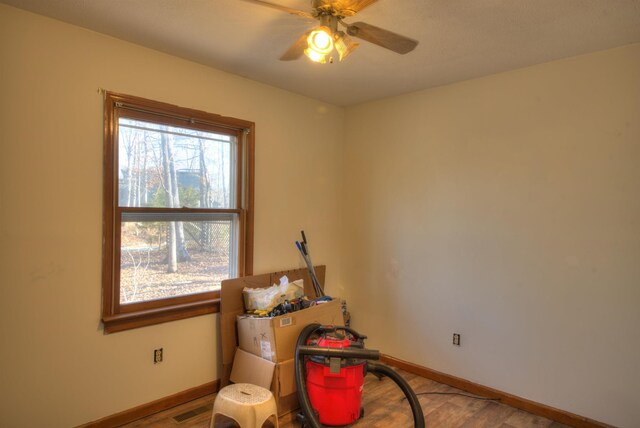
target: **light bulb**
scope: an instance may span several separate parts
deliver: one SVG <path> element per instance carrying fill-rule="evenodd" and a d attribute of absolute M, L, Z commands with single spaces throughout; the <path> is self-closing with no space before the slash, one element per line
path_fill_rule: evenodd
<path fill-rule="evenodd" d="M 326 63 L 326 55 L 331 53 L 333 49 L 333 39 L 331 31 L 328 27 L 321 26 L 311 32 L 307 39 L 308 47 L 304 51 L 305 55 L 315 62 Z"/>
<path fill-rule="evenodd" d="M 309 48 L 304 50 L 305 55 L 311 60 L 314 62 L 322 63 L 326 63 L 326 55 L 321 53 L 319 53 Z"/>
<path fill-rule="evenodd" d="M 320 30 L 312 32 L 311 36 L 310 46 L 311 44 L 316 51 L 323 52 L 332 49 L 332 39 L 327 32 Z"/>

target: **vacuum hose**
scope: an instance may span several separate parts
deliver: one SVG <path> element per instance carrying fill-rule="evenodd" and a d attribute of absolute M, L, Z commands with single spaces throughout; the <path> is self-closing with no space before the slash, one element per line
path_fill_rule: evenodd
<path fill-rule="evenodd" d="M 306 378 L 305 355 L 318 355 L 338 357 L 342 358 L 379 359 L 379 352 L 375 350 L 359 349 L 318 348 L 306 346 L 309 337 L 320 328 L 320 324 L 310 324 L 304 328 L 298 338 L 295 357 L 296 357 L 295 376 L 298 399 L 307 424 L 312 428 L 324 428 L 318 419 L 310 401 L 306 385 Z M 409 402 L 413 415 L 415 428 L 424 428 L 425 424 L 423 412 L 417 397 L 407 382 L 396 372 L 386 365 L 367 362 L 367 372 L 388 377 L 394 381 L 400 388 Z M 345 329 L 351 333 L 351 329 Z"/>
<path fill-rule="evenodd" d="M 368 371 L 374 374 L 383 375 L 392 379 L 402 390 L 410 405 L 414 419 L 414 426 L 417 428 L 424 428 L 425 426 L 424 416 L 420 404 L 416 395 L 406 381 L 396 371 L 385 365 L 368 362 Z"/>

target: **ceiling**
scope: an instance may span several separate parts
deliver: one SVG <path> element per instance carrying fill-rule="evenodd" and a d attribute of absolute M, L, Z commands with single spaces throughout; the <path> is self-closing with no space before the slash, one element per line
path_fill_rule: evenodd
<path fill-rule="evenodd" d="M 296 39 L 313 25 L 312 21 L 277 10 L 237 0 L 0 0 L 4 3 L 138 44 L 336 105 L 346 106 L 595 51 L 640 42 L 640 0 L 379 0 L 345 22 L 363 21 L 418 40 L 419 44 L 413 52 L 401 55 L 363 41 L 358 49 L 342 62 L 327 64 L 312 63 L 304 57 L 287 63 L 278 59 Z M 274 3 L 310 12 L 310 0 L 269 0 Z"/>

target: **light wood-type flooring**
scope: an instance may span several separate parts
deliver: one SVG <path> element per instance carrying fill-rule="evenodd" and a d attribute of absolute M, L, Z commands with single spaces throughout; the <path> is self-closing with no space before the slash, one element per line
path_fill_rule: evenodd
<path fill-rule="evenodd" d="M 493 401 L 484 400 L 457 395 L 448 395 L 452 393 L 468 394 L 463 391 L 399 370 L 417 394 L 427 392 L 448 393 L 438 394 L 418 395 L 425 417 L 426 427 L 451 428 L 486 428 L 490 427 L 503 428 L 525 428 L 529 427 L 562 428 L 566 425 Z M 352 427 L 413 427 L 411 411 L 402 393 L 392 380 L 385 378 L 379 380 L 370 374 L 366 376 L 363 396 L 364 418 L 355 423 Z M 209 427 L 213 402 L 215 398 L 213 394 L 139 420 L 124 426 L 129 428 L 138 427 L 155 427 L 204 428 Z M 295 419 L 295 414 L 290 414 L 279 418 L 280 428 L 291 428 L 301 426 Z M 231 419 L 217 419 L 215 428 L 229 428 L 237 426 Z M 272 423 L 266 422 L 264 427 L 272 427 Z"/>

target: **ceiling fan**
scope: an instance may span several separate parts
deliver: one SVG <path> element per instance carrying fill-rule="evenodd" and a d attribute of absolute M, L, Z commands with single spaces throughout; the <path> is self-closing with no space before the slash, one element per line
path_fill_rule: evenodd
<path fill-rule="evenodd" d="M 303 34 L 279 59 L 283 61 L 296 60 L 304 54 L 312 61 L 322 63 L 333 62 L 333 50 L 337 51 L 340 62 L 360 45 L 350 37 L 355 37 L 401 54 L 405 54 L 413 50 L 418 45 L 417 41 L 390 31 L 363 22 L 349 23 L 344 22 L 343 19 L 352 17 L 357 13 L 378 0 L 311 0 L 311 12 L 305 12 L 262 0 L 243 0 L 245 1 L 283 11 L 300 17 L 317 20 L 319 24 Z M 340 30 L 339 26 L 343 28 L 345 31 Z"/>

